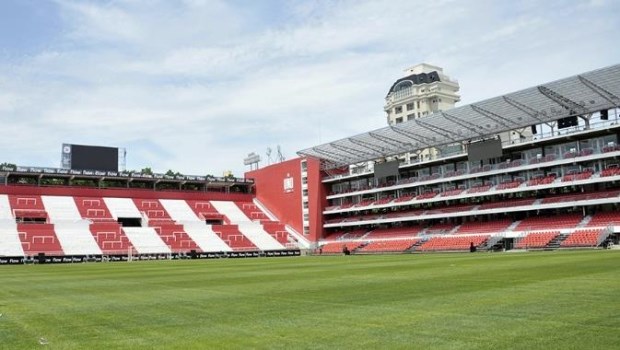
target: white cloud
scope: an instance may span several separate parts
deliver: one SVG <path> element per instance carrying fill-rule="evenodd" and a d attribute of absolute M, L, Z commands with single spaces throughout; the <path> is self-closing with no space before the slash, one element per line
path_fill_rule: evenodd
<path fill-rule="evenodd" d="M 422 61 L 443 66 L 447 74 L 460 81 L 463 102 L 467 103 L 610 64 L 620 55 L 615 41 L 620 28 L 613 15 L 619 8 L 615 3 L 560 1 L 542 4 L 537 1 L 510 3 L 491 1 L 330 1 L 262 2 L 243 7 L 234 2 L 211 0 L 148 1 L 144 0 L 93 2 L 57 0 L 64 28 L 44 50 L 33 56 L 0 60 L 0 117 L 8 134 L 0 143 L 12 162 L 31 165 L 58 165 L 61 142 L 128 147 L 128 168 L 151 167 L 159 171 L 174 169 L 185 173 L 220 174 L 224 170 L 243 172 L 242 159 L 251 150 L 263 154 L 266 148 L 281 145 L 286 156 L 293 157 L 296 150 L 384 126 L 383 99 L 391 83 L 401 75 L 401 69 Z"/>

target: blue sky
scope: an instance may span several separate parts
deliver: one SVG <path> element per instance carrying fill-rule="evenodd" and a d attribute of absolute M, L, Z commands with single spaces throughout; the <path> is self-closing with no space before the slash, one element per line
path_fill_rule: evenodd
<path fill-rule="evenodd" d="M 462 105 L 620 62 L 620 2 L 611 0 L 573 1 L 433 1 L 393 0 L 385 1 L 343 0 L 339 1 L 163 0 L 87 1 L 63 0 L 1 0 L 0 5 L 0 121 L 3 131 L 1 161 L 33 166 L 59 166 L 61 143 L 87 144 L 126 147 L 128 170 L 150 166 L 156 171 L 176 170 L 188 174 L 220 174 L 229 169 L 239 176 L 246 170 L 241 160 L 251 151 L 265 157 L 265 150 L 280 145 L 285 157 L 290 158 L 300 149 L 385 126 L 386 120 L 382 110 L 386 91 L 406 67 L 422 62 L 443 66 L 447 75 L 460 81 Z"/>

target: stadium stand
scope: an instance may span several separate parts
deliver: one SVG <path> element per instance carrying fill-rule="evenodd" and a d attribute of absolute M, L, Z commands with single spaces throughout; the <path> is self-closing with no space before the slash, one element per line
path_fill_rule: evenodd
<path fill-rule="evenodd" d="M 245 206 L 249 214 L 256 217 L 255 223 L 241 210 L 243 203 L 232 201 L 213 201 L 93 196 L 55 196 L 12 195 L 0 194 L 0 257 L 8 256 L 17 257 L 45 255 L 54 257 L 73 256 L 84 256 L 164 254 L 185 254 L 189 253 L 280 250 L 296 247 L 284 225 L 277 221 L 272 221 L 253 204 Z M 218 205 L 228 216 L 217 212 Z M 205 220 L 216 220 L 219 224 L 210 224 Z"/>
<path fill-rule="evenodd" d="M 617 158 L 620 154 L 620 125 L 605 118 L 597 119 L 604 109 L 616 113 L 616 105 L 609 102 L 620 94 L 620 64 L 526 89 L 473 104 L 431 114 L 386 127 L 301 150 L 299 163 L 291 166 L 307 170 L 307 177 L 300 179 L 308 193 L 308 200 L 302 197 L 303 209 L 296 214 L 308 222 L 307 228 L 319 244 L 337 241 L 337 253 L 347 241 L 362 245 L 355 250 L 361 252 L 381 247 L 388 240 L 401 240 L 408 227 L 416 228 L 414 237 L 420 238 L 413 251 L 468 250 L 471 242 L 486 249 L 496 246 L 511 250 L 513 241 L 530 246 L 557 247 L 568 234 L 583 227 L 615 227 L 613 217 L 600 214 L 614 212 L 620 200 Z M 389 159 L 398 160 L 398 172 L 387 177 L 376 178 L 374 165 Z M 479 142 L 488 142 L 489 150 L 501 142 L 501 151 L 486 155 L 475 154 L 473 145 Z M 574 117 L 570 111 L 581 116 L 576 125 L 560 127 L 558 120 Z M 560 232 L 546 242 L 547 234 L 542 232 Z M 313 161 L 315 166 L 312 181 L 310 165 Z M 542 124 L 559 126 L 552 131 Z M 250 173 L 260 177 L 261 170 Z M 614 233 L 617 242 L 620 233 Z"/>
<path fill-rule="evenodd" d="M 620 123 L 598 117 L 607 109 L 617 115 L 617 104 L 610 104 L 620 93 L 620 64 L 455 108 L 299 151 L 300 157 L 248 172 L 245 179 L 150 176 L 142 174 L 73 174 L 64 169 L 55 170 L 17 167 L 3 171 L 0 184 L 0 256 L 48 254 L 64 255 L 169 254 L 284 250 L 298 240 L 311 250 L 321 246 L 324 253 L 341 253 L 344 246 L 355 253 L 389 251 L 467 251 L 471 243 L 480 248 L 517 238 L 515 248 L 595 246 L 607 232 L 617 243 L 620 236 L 620 216 L 616 211 L 620 200 L 619 165 Z M 500 141 L 502 151 L 483 159 L 468 153 L 473 142 L 493 140 Z M 373 159 L 382 161 L 397 160 L 396 174 L 375 177 Z M 568 117 L 580 116 L 577 125 L 549 130 L 540 127 Z M 98 187 L 110 176 L 118 188 Z M 93 187 L 71 185 L 75 178 L 89 184 Z"/>

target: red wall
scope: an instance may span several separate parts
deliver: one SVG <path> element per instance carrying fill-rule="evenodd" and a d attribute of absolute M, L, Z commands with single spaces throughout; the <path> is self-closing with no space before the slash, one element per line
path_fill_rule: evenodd
<path fill-rule="evenodd" d="M 257 198 L 282 222 L 288 224 L 300 233 L 303 233 L 302 185 L 301 180 L 301 159 L 297 158 L 246 173 L 244 177 L 254 179 Z M 317 241 L 323 234 L 323 217 L 322 213 L 327 204 L 325 188 L 321 182 L 320 161 L 307 157 L 306 162 L 308 197 L 309 235 L 305 237 L 311 241 Z M 288 176 L 292 177 L 294 182 L 293 191 L 285 192 L 283 181 Z"/>
<path fill-rule="evenodd" d="M 303 233 L 303 218 L 301 198 L 302 194 L 301 181 L 301 167 L 300 158 L 296 158 L 279 163 L 270 165 L 257 170 L 252 171 L 245 173 L 245 178 L 254 179 L 255 183 L 256 198 L 262 202 L 282 223 L 289 225 L 300 233 Z M 284 188 L 284 179 L 291 176 L 293 180 L 293 186 L 291 190 L 287 192 Z"/>
<path fill-rule="evenodd" d="M 130 198 L 159 199 L 207 200 L 240 201 L 251 201 L 254 196 L 250 194 L 243 194 L 233 193 L 229 194 L 218 192 L 195 192 L 173 191 L 160 191 L 136 189 L 105 189 L 74 187 L 43 187 L 19 185 L 14 186 L 10 185 L 8 186 L 0 186 L 0 194 L 27 195 L 75 196 L 90 197 L 107 197 Z"/>

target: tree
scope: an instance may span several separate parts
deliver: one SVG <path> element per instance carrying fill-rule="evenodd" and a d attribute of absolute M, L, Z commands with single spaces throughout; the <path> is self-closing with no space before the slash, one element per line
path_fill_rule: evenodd
<path fill-rule="evenodd" d="M 177 171 L 177 172 L 172 171 L 174 170 L 169 169 L 165 174 L 165 175 L 170 176 L 180 176 L 184 175 L 182 174 L 181 173 Z"/>
<path fill-rule="evenodd" d="M 148 175 L 153 175 L 153 172 L 151 168 L 149 167 L 145 167 L 147 168 L 143 168 L 140 172 L 143 174 Z"/>
<path fill-rule="evenodd" d="M 16 169 L 16 165 L 11 163 L 5 162 L 1 163 L 0 164 L 0 169 L 10 169 L 14 170 Z"/>

